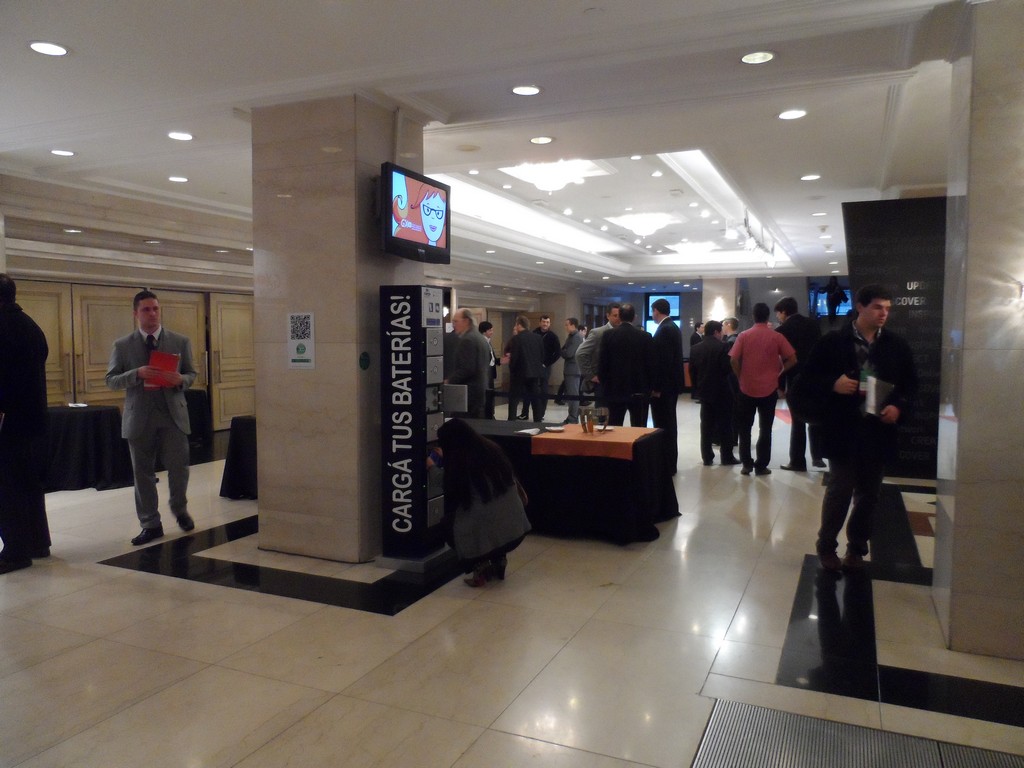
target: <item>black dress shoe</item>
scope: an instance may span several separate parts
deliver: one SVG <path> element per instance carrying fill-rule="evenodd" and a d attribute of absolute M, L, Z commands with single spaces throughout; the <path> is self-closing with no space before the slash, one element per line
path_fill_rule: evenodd
<path fill-rule="evenodd" d="M 140 534 L 132 539 L 131 542 L 134 546 L 140 546 L 165 536 L 161 525 L 160 527 L 145 529 L 147 528 L 142 529 Z"/>
<path fill-rule="evenodd" d="M 826 468 L 826 463 L 821 459 L 812 459 L 812 466 L 816 468 Z"/>
<path fill-rule="evenodd" d="M 750 475 L 753 470 L 753 467 L 745 464 L 741 470 L 741 475 L 747 476 Z"/>
<path fill-rule="evenodd" d="M 34 550 L 30 553 L 31 559 L 42 559 L 50 557 L 50 547 L 41 547 Z"/>
<path fill-rule="evenodd" d="M 0 575 L 30 567 L 32 564 L 31 558 L 0 559 Z"/>
<path fill-rule="evenodd" d="M 759 476 L 763 476 L 770 475 L 772 471 L 766 467 L 764 468 L 756 468 L 754 471 L 755 475 Z"/>
<path fill-rule="evenodd" d="M 179 526 L 183 531 L 188 532 L 193 530 L 195 526 L 194 521 L 188 512 L 181 515 L 177 516 L 177 521 Z"/>
<path fill-rule="evenodd" d="M 721 464 L 726 466 L 731 465 L 736 465 L 740 463 L 740 461 L 734 457 L 728 456 L 730 457 L 723 457 L 721 460 Z"/>
<path fill-rule="evenodd" d="M 808 470 L 806 464 L 801 465 L 793 464 L 787 464 L 785 465 L 781 465 L 781 469 L 789 471 L 795 471 L 804 472 Z"/>

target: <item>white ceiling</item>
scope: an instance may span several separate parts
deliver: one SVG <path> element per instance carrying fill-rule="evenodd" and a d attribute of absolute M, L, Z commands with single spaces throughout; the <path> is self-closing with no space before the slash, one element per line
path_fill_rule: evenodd
<path fill-rule="evenodd" d="M 607 242 L 597 253 L 483 225 L 459 212 L 457 188 L 453 196 L 453 265 L 429 270 L 475 295 L 579 289 L 606 296 L 641 286 L 653 289 L 710 276 L 825 274 L 847 271 L 841 203 L 945 192 L 951 68 L 948 58 L 961 1 L 903 0 L 523 0 L 424 3 L 407 0 L 206 0 L 3 0 L 0 4 L 0 172 L 244 217 L 252 214 L 248 111 L 255 106 L 357 92 L 425 117 L 425 172 L 481 186 Z M 596 160 L 610 174 L 549 194 L 506 176 L 500 167 L 577 158 Z M 765 241 L 778 241 L 776 267 L 737 254 L 722 233 L 747 211 L 763 224 Z M 666 212 L 679 221 L 636 244 L 622 227 L 597 228 L 630 207 L 637 212 Z M 724 193 L 707 173 L 679 161 L 699 149 L 736 198 Z M 716 249 L 686 260 L 668 247 L 684 240 L 715 243 Z M 65 58 L 43 57 L 27 47 L 35 39 L 61 43 L 71 51 Z M 756 67 L 740 63 L 742 54 L 771 49 L 776 60 Z M 543 88 L 539 96 L 515 97 L 510 88 L 527 82 Z M 776 115 L 792 107 L 808 111 L 803 120 L 781 121 Z M 191 143 L 168 140 L 170 129 L 194 134 Z M 556 139 L 545 147 L 528 142 L 540 134 Z M 54 147 L 75 151 L 70 159 L 49 154 Z M 167 182 L 169 175 L 186 176 L 188 184 Z M 809 172 L 822 175 L 819 181 L 799 181 Z"/>

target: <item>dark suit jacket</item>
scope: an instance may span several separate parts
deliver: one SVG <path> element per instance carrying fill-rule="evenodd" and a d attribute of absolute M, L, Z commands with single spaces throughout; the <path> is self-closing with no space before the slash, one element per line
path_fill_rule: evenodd
<path fill-rule="evenodd" d="M 730 345 L 713 336 L 707 336 L 690 350 L 690 371 L 695 393 L 702 403 L 714 404 L 719 403 L 727 403 L 731 398 L 732 391 L 730 381 L 732 374 L 731 365 L 728 353 Z"/>
<path fill-rule="evenodd" d="M 799 314 L 795 314 L 787 318 L 776 330 L 786 338 L 794 348 L 797 358 L 797 363 L 780 377 L 780 383 L 785 390 L 800 371 L 809 358 L 811 350 L 820 337 L 820 328 L 817 321 Z"/>
<path fill-rule="evenodd" d="M 185 434 L 190 434 L 190 423 L 184 390 L 190 387 L 198 374 L 193 365 L 190 340 L 185 336 L 171 332 L 163 327 L 158 347 L 159 351 L 180 355 L 178 371 L 183 377 L 182 385 L 174 388 L 163 388 L 154 392 L 145 392 L 143 380 L 138 377 L 137 369 L 148 364 L 150 353 L 139 330 L 114 342 L 106 377 L 107 386 L 114 390 L 126 389 L 126 394 L 122 425 L 122 436 L 130 441 L 141 436 L 145 431 L 149 415 L 158 405 L 155 398 L 163 396 L 168 411 L 176 426 Z"/>
<path fill-rule="evenodd" d="M 685 387 L 682 339 L 681 331 L 670 318 L 666 318 L 659 325 L 653 337 L 654 353 L 654 369 L 652 390 L 660 392 L 663 397 L 673 397 L 678 395 Z"/>
<path fill-rule="evenodd" d="M 17 439 L 45 433 L 48 422 L 45 369 L 48 347 L 45 335 L 36 323 L 15 303 L 0 306 L 0 411 L 5 414 L 0 436 L 0 440 L 13 443 Z"/>
<path fill-rule="evenodd" d="M 510 357 L 509 367 L 511 380 L 516 383 L 521 383 L 528 379 L 535 378 L 540 379 L 543 375 L 544 342 L 538 334 L 522 331 L 509 339 L 508 346 Z"/>
<path fill-rule="evenodd" d="M 885 424 L 875 416 L 860 414 L 861 397 L 840 395 L 832 391 L 835 380 L 844 374 L 853 377 L 860 376 L 852 323 L 844 323 L 843 327 L 822 337 L 813 349 L 801 375 L 808 378 L 809 386 L 828 403 L 821 432 L 823 439 L 823 455 L 828 458 L 844 458 L 861 451 L 872 451 L 887 463 L 896 459 L 898 451 L 897 425 Z M 900 422 L 904 422 L 910 414 L 918 393 L 918 377 L 910 346 L 903 338 L 884 329 L 871 347 L 868 359 L 878 378 L 894 385 L 894 390 L 886 402 L 900 408 Z"/>
<path fill-rule="evenodd" d="M 552 330 L 543 331 L 538 327 L 533 330 L 533 333 L 539 336 L 543 343 L 543 355 L 542 362 L 545 367 L 549 368 L 560 359 L 560 343 L 557 335 Z"/>
<path fill-rule="evenodd" d="M 654 366 L 653 353 L 653 339 L 649 333 L 629 323 L 621 324 L 602 335 L 598 374 L 606 400 L 613 402 L 628 402 L 634 394 L 650 395 L 652 388 Z"/>
<path fill-rule="evenodd" d="M 483 418 L 485 401 L 485 393 L 488 385 L 491 355 L 490 346 L 486 338 L 474 327 L 468 330 L 459 338 L 453 360 L 453 369 L 447 379 L 450 384 L 467 384 L 467 409 L 472 418 Z"/>

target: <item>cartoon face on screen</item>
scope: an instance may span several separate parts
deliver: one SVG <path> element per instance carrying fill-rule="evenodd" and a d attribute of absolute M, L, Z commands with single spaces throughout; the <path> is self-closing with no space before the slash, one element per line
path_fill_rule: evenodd
<path fill-rule="evenodd" d="M 393 185 L 394 197 L 392 202 L 394 235 L 403 239 L 443 247 L 445 243 L 445 231 L 447 204 L 444 194 L 436 188 L 409 177 L 396 173 Z M 404 185 L 405 195 L 400 191 Z"/>
<path fill-rule="evenodd" d="M 424 232 L 430 245 L 437 245 L 439 239 L 443 237 L 446 212 L 446 202 L 438 190 L 431 190 L 420 204 L 420 209 Z"/>

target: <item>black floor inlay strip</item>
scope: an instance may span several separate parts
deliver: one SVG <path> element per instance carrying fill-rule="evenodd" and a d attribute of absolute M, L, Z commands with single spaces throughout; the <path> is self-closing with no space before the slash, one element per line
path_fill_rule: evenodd
<path fill-rule="evenodd" d="M 885 666 L 877 664 L 872 584 L 876 571 L 874 564 L 859 572 L 835 574 L 820 569 L 816 555 L 805 555 L 775 682 L 779 685 L 964 717 L 1024 728 L 1024 688 L 957 677 Z"/>
<path fill-rule="evenodd" d="M 257 517 L 253 516 L 229 524 L 145 547 L 101 562 L 101 564 L 207 583 L 387 615 L 394 615 L 447 583 L 459 573 L 454 561 L 425 574 L 394 572 L 371 584 L 203 557 L 201 553 L 214 547 L 255 534 L 259 530 Z"/>
<path fill-rule="evenodd" d="M 816 556 L 806 555 L 804 561 L 776 678 L 776 684 L 870 700 L 878 700 L 877 666 L 871 581 L 865 570 L 845 577 L 820 569 Z"/>
<path fill-rule="evenodd" d="M 937 674 L 884 666 L 879 666 L 880 702 L 992 722 L 1024 728 L 1024 688 Z"/>

